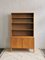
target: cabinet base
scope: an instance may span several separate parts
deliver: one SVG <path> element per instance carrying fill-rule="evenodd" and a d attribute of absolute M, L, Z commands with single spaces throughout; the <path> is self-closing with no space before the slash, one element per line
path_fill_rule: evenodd
<path fill-rule="evenodd" d="M 23 51 L 34 52 L 36 50 L 32 49 L 22 48 L 10 48 L 11 51 L 14 51 L 12 50 L 17 51 Z"/>

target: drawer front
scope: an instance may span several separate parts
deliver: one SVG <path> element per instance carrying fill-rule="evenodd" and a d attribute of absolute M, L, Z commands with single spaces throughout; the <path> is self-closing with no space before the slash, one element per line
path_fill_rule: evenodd
<path fill-rule="evenodd" d="M 12 38 L 11 41 L 11 48 L 22 48 L 22 39 L 20 38 Z"/>
<path fill-rule="evenodd" d="M 23 40 L 23 48 L 34 48 L 34 38 L 26 38 L 24 39 Z"/>

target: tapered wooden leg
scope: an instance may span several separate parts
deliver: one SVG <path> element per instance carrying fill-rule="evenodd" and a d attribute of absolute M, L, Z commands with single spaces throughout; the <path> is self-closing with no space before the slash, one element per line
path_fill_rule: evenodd
<path fill-rule="evenodd" d="M 29 49 L 29 51 L 34 53 L 36 51 L 33 49 Z"/>
<path fill-rule="evenodd" d="M 30 53 L 30 48 L 29 51 Z"/>
<path fill-rule="evenodd" d="M 12 52 L 12 47 L 11 50 Z"/>
<path fill-rule="evenodd" d="M 33 49 L 33 52 L 35 52 L 35 49 Z"/>

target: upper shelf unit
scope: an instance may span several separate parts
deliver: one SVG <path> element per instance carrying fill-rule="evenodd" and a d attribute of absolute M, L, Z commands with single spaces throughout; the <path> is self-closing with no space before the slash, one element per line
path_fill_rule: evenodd
<path fill-rule="evenodd" d="M 11 14 L 12 18 L 12 27 L 11 32 L 12 30 L 12 36 L 33 36 L 34 28 L 34 13 L 13 13 Z"/>

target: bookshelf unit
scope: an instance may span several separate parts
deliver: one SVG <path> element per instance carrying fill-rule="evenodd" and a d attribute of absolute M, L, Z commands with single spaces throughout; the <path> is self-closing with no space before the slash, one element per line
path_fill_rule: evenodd
<path fill-rule="evenodd" d="M 30 49 L 28 48 L 34 49 L 34 13 L 11 13 L 12 20 L 11 27 L 11 48 L 23 48 Z"/>

